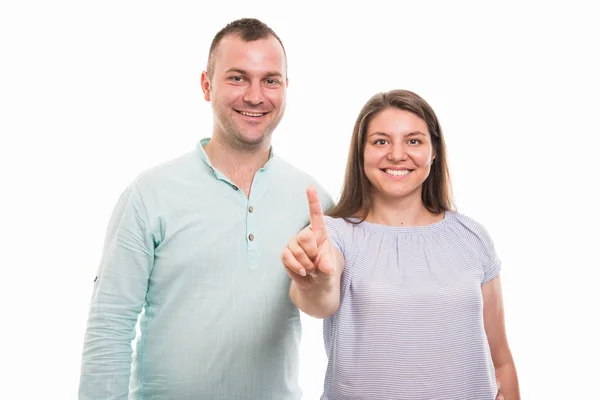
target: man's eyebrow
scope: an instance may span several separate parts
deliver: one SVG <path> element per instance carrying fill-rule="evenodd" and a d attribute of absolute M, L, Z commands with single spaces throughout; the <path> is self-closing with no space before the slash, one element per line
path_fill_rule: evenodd
<path fill-rule="evenodd" d="M 238 68 L 231 68 L 227 70 L 226 73 L 235 72 L 240 73 L 238 74 L 246 75 L 247 73 L 246 71 Z"/>
<path fill-rule="evenodd" d="M 238 73 L 242 75 L 249 75 L 248 71 L 238 68 L 230 68 L 224 73 L 229 73 L 233 72 Z M 284 75 L 283 74 L 277 71 L 271 71 L 264 74 L 265 77 L 281 77 Z"/>
<path fill-rule="evenodd" d="M 273 71 L 275 72 L 269 72 L 264 75 L 267 77 L 283 77 L 283 74 L 279 72 Z"/>

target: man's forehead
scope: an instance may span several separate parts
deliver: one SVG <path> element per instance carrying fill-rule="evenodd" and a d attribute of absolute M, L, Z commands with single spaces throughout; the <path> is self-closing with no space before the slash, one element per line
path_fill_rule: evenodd
<path fill-rule="evenodd" d="M 252 41 L 245 41 L 237 35 L 227 35 L 218 45 L 215 52 L 215 67 L 222 71 L 226 71 L 234 69 L 238 70 L 262 72 L 271 74 L 275 73 L 284 74 L 285 70 L 285 55 L 282 47 L 276 38 L 272 36 Z"/>

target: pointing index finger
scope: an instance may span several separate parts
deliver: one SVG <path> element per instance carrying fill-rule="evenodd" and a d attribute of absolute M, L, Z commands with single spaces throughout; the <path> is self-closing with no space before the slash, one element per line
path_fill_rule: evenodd
<path fill-rule="evenodd" d="M 324 218 L 321 204 L 316 189 L 312 185 L 307 188 L 307 194 L 309 206 L 309 215 L 310 219 L 311 229 L 317 237 L 317 242 L 320 243 L 323 239 L 327 237 L 327 230 Z"/>

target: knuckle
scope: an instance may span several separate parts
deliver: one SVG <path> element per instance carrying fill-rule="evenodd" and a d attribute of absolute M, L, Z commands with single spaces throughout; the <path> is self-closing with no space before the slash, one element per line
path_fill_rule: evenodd
<path fill-rule="evenodd" d="M 302 250 L 298 248 L 293 248 L 295 249 L 290 249 L 292 255 L 297 259 L 301 257 L 302 255 Z"/>
<path fill-rule="evenodd" d="M 310 241 L 312 236 L 313 236 L 313 232 L 310 229 L 306 228 L 305 227 L 298 235 L 298 241 L 301 242 L 305 242 Z"/>
<path fill-rule="evenodd" d="M 289 249 L 285 248 L 281 255 L 281 259 L 284 264 L 289 264 L 290 257 L 291 253 L 290 253 Z"/>
<path fill-rule="evenodd" d="M 299 235 L 298 240 L 298 241 L 302 246 L 310 241 L 310 238 L 306 235 Z"/>

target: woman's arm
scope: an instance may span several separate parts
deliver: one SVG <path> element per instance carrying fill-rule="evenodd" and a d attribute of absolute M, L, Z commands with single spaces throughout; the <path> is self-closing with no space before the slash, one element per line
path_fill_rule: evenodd
<path fill-rule="evenodd" d="M 499 398 L 506 400 L 520 400 L 518 380 L 515 366 L 506 336 L 502 295 L 500 276 L 498 275 L 488 282 L 482 285 L 482 291 L 484 310 L 484 325 L 495 369 L 496 377 L 499 383 L 500 391 Z"/>
<path fill-rule="evenodd" d="M 312 187 L 308 187 L 307 192 L 309 207 L 310 226 L 305 228 L 289 240 L 282 253 L 281 260 L 292 281 L 290 288 L 290 298 L 298 308 L 307 314 L 319 318 L 325 318 L 337 311 L 339 305 L 341 273 L 344 267 L 344 261 L 342 253 L 332 245 L 324 218 L 321 205 L 316 190 Z"/>

